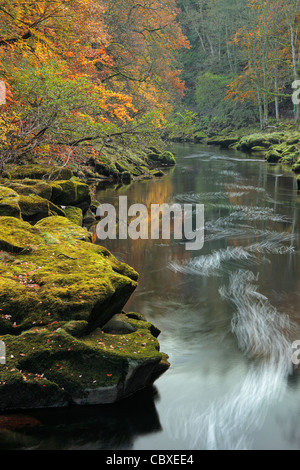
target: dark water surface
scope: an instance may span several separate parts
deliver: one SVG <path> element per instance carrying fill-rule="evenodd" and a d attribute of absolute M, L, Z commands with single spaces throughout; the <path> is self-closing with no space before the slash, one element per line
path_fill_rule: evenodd
<path fill-rule="evenodd" d="M 293 173 L 281 167 L 268 165 L 259 157 L 253 157 L 231 150 L 226 151 L 204 146 L 179 145 L 174 148 L 178 164 L 161 179 L 144 181 L 119 188 L 99 188 L 98 199 L 118 206 L 118 196 L 127 196 L 129 205 L 138 203 L 146 205 L 168 203 L 205 204 L 205 243 L 201 251 L 187 251 L 183 240 L 109 240 L 103 242 L 118 258 L 134 267 L 140 274 L 139 286 L 125 310 L 141 312 L 161 330 L 160 340 L 161 350 L 168 353 L 171 367 L 155 384 L 153 388 L 115 405 L 30 412 L 0 416 L 0 449 L 149 449 L 153 450 L 236 449 L 300 449 L 300 367 L 292 365 L 292 343 L 300 338 L 300 265 L 299 260 L 300 198 Z"/>

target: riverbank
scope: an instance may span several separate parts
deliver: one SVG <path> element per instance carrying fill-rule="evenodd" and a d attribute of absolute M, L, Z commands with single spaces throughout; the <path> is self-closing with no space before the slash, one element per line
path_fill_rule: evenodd
<path fill-rule="evenodd" d="M 225 128 L 219 132 L 205 129 L 197 131 L 193 137 L 189 138 L 188 142 L 199 143 L 204 143 L 208 145 L 215 145 L 225 149 L 233 149 L 240 150 L 246 153 L 262 156 L 269 164 L 280 164 L 288 167 L 295 172 L 297 181 L 297 187 L 300 191 L 300 133 L 299 126 L 294 123 L 283 123 L 275 126 L 262 131 L 256 128 L 251 129 L 247 128 L 236 129 L 230 128 Z M 177 140 L 182 142 L 182 139 Z"/>
<path fill-rule="evenodd" d="M 0 301 L 1 305 L 0 326 L 0 340 L 5 353 L 0 366 L 0 410 L 44 408 L 60 406 L 113 403 L 133 394 L 150 385 L 169 368 L 168 356 L 161 352 L 158 338 L 160 331 L 140 314 L 124 311 L 126 303 L 138 285 L 138 273 L 125 263 L 120 263 L 106 248 L 93 244 L 92 236 L 87 227 L 96 222 L 96 210 L 101 202 L 94 200 L 91 187 L 87 182 L 90 178 L 91 165 L 81 170 L 86 180 L 81 179 L 70 169 L 33 164 L 7 168 L 5 177 L 0 180 Z M 150 150 L 144 163 L 148 174 L 134 175 L 131 168 L 137 168 L 136 161 L 116 173 L 106 174 L 109 162 L 101 170 L 95 167 L 93 175 L 97 181 L 110 178 L 123 181 L 125 172 L 130 173 L 130 180 L 142 176 L 152 178 L 158 175 L 162 166 L 175 163 L 171 154 Z M 117 161 L 110 163 L 117 169 Z"/>

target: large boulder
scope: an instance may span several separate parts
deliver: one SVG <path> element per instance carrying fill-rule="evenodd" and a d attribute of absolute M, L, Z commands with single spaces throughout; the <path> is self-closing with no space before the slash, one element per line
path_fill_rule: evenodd
<path fill-rule="evenodd" d="M 214 136 L 207 140 L 207 144 L 210 145 L 217 145 L 221 147 L 222 148 L 228 148 L 235 144 L 239 141 L 239 137 L 228 135 L 230 136 Z"/>
<path fill-rule="evenodd" d="M 30 196 L 38 196 L 51 201 L 52 195 L 52 187 L 50 183 L 39 180 L 34 180 L 26 179 L 24 180 L 14 180 L 10 181 L 10 180 L 3 181 L 2 185 L 3 183 L 7 187 L 14 189 L 19 195 Z"/>
<path fill-rule="evenodd" d="M 118 261 L 107 249 L 91 243 L 91 233 L 63 217 L 55 216 L 39 221 L 35 226 L 13 217 L 0 217 L 0 246 L 2 253 L 0 260 L 0 300 L 1 306 L 0 329 L 0 341 L 4 342 L 6 349 L 6 364 L 0 366 L 0 408 L 7 409 L 110 403 L 125 397 L 150 384 L 169 367 L 166 356 L 160 352 L 158 340 L 159 330 L 145 320 L 140 314 L 124 314 L 124 307 L 137 285 L 138 275 L 131 267 Z"/>
<path fill-rule="evenodd" d="M 44 218 L 56 215 L 64 217 L 65 215 L 64 211 L 47 199 L 40 197 L 34 193 L 30 193 L 27 195 L 20 193 L 20 194 L 10 187 L 0 186 L 0 217 L 6 216 L 13 217 L 27 221 L 33 224 Z M 14 185 L 14 188 L 18 190 L 18 185 Z M 24 189 L 27 185 L 21 185 Z"/>
<path fill-rule="evenodd" d="M 84 211 L 88 210 L 91 203 L 90 187 L 86 184 L 80 181 L 76 180 L 57 180 L 52 185 L 52 202 L 59 206 L 75 206 L 80 208 Z"/>
<path fill-rule="evenodd" d="M 51 202 L 46 199 L 37 196 L 27 195 L 29 196 L 20 195 L 19 198 L 19 204 L 23 221 L 24 220 L 34 224 L 38 221 L 50 216 L 55 215 L 65 216 L 64 211 L 60 208 Z"/>
<path fill-rule="evenodd" d="M 64 209 L 64 210 L 66 217 L 72 222 L 77 225 L 82 226 L 83 224 L 83 214 L 82 209 L 81 209 L 77 207 L 69 206 Z"/>
<path fill-rule="evenodd" d="M 151 149 L 152 151 L 147 155 L 147 159 L 150 165 L 163 166 L 172 166 L 176 165 L 176 161 L 174 156 L 171 152 L 167 151 L 161 152 L 155 149 Z"/>
<path fill-rule="evenodd" d="M 2 179 L 0 189 L 0 216 L 12 216 L 21 218 L 33 224 L 42 219 L 53 215 L 66 216 L 65 209 L 68 207 L 67 211 L 70 217 L 71 211 L 74 217 L 76 212 L 76 220 L 81 226 L 80 218 L 89 210 L 91 203 L 90 187 L 86 184 L 76 178 L 72 177 L 72 179 L 68 180 L 47 181 L 27 179 L 19 180 L 14 180 Z M 72 206 L 74 210 L 70 209 Z"/>
<path fill-rule="evenodd" d="M 3 176 L 10 178 L 17 179 L 35 179 L 49 181 L 58 179 L 65 180 L 69 179 L 73 176 L 73 172 L 69 168 L 46 165 L 35 163 L 37 164 L 15 165 L 8 169 L 6 173 L 5 172 Z"/>
<path fill-rule="evenodd" d="M 242 137 L 239 141 L 236 148 L 241 150 L 250 151 L 255 147 L 260 147 L 268 149 L 273 145 L 282 143 L 285 139 L 283 133 L 272 133 L 268 134 L 264 133 L 257 133 Z"/>
<path fill-rule="evenodd" d="M 277 163 L 281 160 L 282 156 L 277 150 L 270 150 L 266 153 L 265 158 L 269 163 Z"/>

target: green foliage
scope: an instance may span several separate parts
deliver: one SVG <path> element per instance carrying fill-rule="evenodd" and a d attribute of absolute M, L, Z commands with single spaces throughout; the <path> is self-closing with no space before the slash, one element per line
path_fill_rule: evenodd
<path fill-rule="evenodd" d="M 225 99 L 229 84 L 230 84 L 233 78 L 232 74 L 226 75 L 212 73 L 208 71 L 198 77 L 196 89 L 196 103 L 198 114 L 206 116 L 206 122 L 208 117 L 215 120 L 215 125 L 224 123 L 224 125 L 232 120 L 239 123 L 239 125 L 246 125 L 256 120 L 257 116 L 251 105 L 245 103 L 241 104 L 230 100 Z"/>
<path fill-rule="evenodd" d="M 199 117 L 197 113 L 194 113 L 188 110 L 185 110 L 177 112 L 171 116 L 166 127 L 166 131 L 169 139 L 174 140 L 187 141 L 194 140 L 195 136 L 199 130 Z"/>

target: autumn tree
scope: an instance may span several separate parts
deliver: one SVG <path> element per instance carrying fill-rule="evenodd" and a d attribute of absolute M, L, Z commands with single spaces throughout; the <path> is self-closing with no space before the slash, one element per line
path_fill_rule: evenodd
<path fill-rule="evenodd" d="M 270 107 L 274 105 L 274 112 L 277 122 L 280 118 L 280 102 L 288 102 L 291 108 L 291 82 L 298 79 L 299 49 L 298 29 L 299 9 L 299 3 L 282 0 L 249 0 L 249 23 L 237 31 L 233 39 L 234 43 L 240 46 L 244 53 L 247 64 L 243 71 L 230 85 L 227 97 L 241 101 L 249 100 L 256 103 L 259 111 L 260 125 L 262 129 L 268 126 L 270 113 Z M 298 120 L 299 114 L 298 107 L 295 107 L 295 120 Z"/>
<path fill-rule="evenodd" d="M 178 26 L 173 8 L 176 3 L 170 0 L 155 3 L 145 2 L 137 15 L 134 11 L 135 2 L 124 2 L 124 5 L 104 0 L 49 0 L 32 2 L 28 0 L 2 0 L 0 6 L 0 78 L 5 81 L 11 94 L 7 106 L 2 107 L 1 133 L 6 136 L 0 148 L 2 163 L 12 160 L 17 161 L 32 152 L 48 155 L 55 153 L 61 156 L 75 152 L 79 145 L 85 143 L 102 145 L 105 140 L 123 136 L 144 135 L 149 125 L 153 127 L 164 118 L 167 107 L 171 105 L 174 94 L 182 91 L 183 85 L 179 78 L 179 73 L 174 66 L 175 54 L 178 49 L 188 45 Z M 160 51 L 160 59 L 154 52 Z M 119 53 L 122 44 L 125 48 Z"/>

